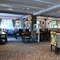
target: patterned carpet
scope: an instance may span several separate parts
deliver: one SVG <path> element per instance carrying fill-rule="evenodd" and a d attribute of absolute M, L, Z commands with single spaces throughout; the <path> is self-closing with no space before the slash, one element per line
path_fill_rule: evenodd
<path fill-rule="evenodd" d="M 4 45 L 0 45 L 0 60 L 60 60 L 60 55 L 56 55 L 53 50 L 51 53 L 50 48 L 50 42 L 46 42 L 34 43 L 27 44 L 20 42 L 8 42 L 8 43 Z"/>

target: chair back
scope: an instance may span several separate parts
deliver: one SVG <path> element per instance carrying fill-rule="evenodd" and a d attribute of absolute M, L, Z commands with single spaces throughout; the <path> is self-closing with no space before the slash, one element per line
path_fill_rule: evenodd
<path fill-rule="evenodd" d="M 32 30 L 31 33 L 31 37 L 32 39 L 36 39 L 36 31 Z"/>
<path fill-rule="evenodd" d="M 51 33 L 51 44 L 55 46 L 56 46 L 56 32 L 51 31 L 50 35 Z"/>

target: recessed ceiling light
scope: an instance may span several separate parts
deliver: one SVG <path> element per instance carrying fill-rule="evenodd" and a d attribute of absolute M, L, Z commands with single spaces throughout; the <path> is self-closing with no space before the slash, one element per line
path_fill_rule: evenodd
<path fill-rule="evenodd" d="M 26 8 L 23 8 L 23 10 L 26 10 Z"/>
<path fill-rule="evenodd" d="M 29 10 L 29 8 L 23 8 L 23 10 Z"/>
<path fill-rule="evenodd" d="M 26 9 L 29 10 L 29 8 Z"/>
<path fill-rule="evenodd" d="M 13 10 L 11 7 L 6 10 Z"/>

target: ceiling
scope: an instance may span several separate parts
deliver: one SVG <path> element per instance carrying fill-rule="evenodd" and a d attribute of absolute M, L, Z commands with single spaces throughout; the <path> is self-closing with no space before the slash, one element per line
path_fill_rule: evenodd
<path fill-rule="evenodd" d="M 52 16 L 52 17 L 60 17 L 60 11 L 59 11 L 60 10 L 60 5 L 58 9 L 55 8 L 55 9 L 53 7 L 58 6 L 60 4 L 60 0 L 0 0 L 0 11 L 3 15 L 2 16 L 0 15 L 1 17 L 7 17 L 8 16 L 9 17 L 9 15 L 7 14 L 6 16 L 5 13 L 10 13 L 10 14 L 12 13 L 12 14 L 18 14 L 19 15 L 18 17 L 20 16 L 21 18 L 22 16 L 34 14 L 33 15 Z M 14 16 L 13 15 L 10 15 L 10 18 L 12 16 L 12 17 L 17 17 L 17 16 L 14 15 Z M 50 8 L 53 8 L 53 9 L 51 9 L 50 11 L 48 9 Z M 46 11 L 45 10 L 46 10 Z M 48 10 L 48 11 L 47 10 Z M 3 13 L 4 13 L 4 14 Z M 37 13 L 37 14 L 36 14 Z"/>

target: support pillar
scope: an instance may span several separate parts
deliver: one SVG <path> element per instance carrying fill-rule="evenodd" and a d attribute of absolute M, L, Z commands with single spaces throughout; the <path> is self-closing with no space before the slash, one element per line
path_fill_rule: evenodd
<path fill-rule="evenodd" d="M 34 15 L 32 15 L 32 19 L 31 30 L 31 35 L 32 39 L 36 38 L 35 39 L 37 38 L 36 35 L 36 30 L 34 30 L 34 24 L 36 24 L 36 16 Z M 40 32 L 38 35 L 38 39 L 37 42 L 41 41 L 40 40 Z"/>
<path fill-rule="evenodd" d="M 32 15 L 32 21 L 31 30 L 33 30 L 33 25 L 36 24 L 36 16 L 34 15 Z"/>
<path fill-rule="evenodd" d="M 32 15 L 32 19 L 31 22 L 32 20 L 31 29 L 31 36 L 33 43 L 35 41 L 36 37 L 36 30 L 34 30 L 34 26 L 33 28 L 34 24 L 36 24 L 36 16 L 34 15 Z"/>
<path fill-rule="evenodd" d="M 46 20 L 48 19 L 44 19 L 44 28 L 46 28 Z"/>

